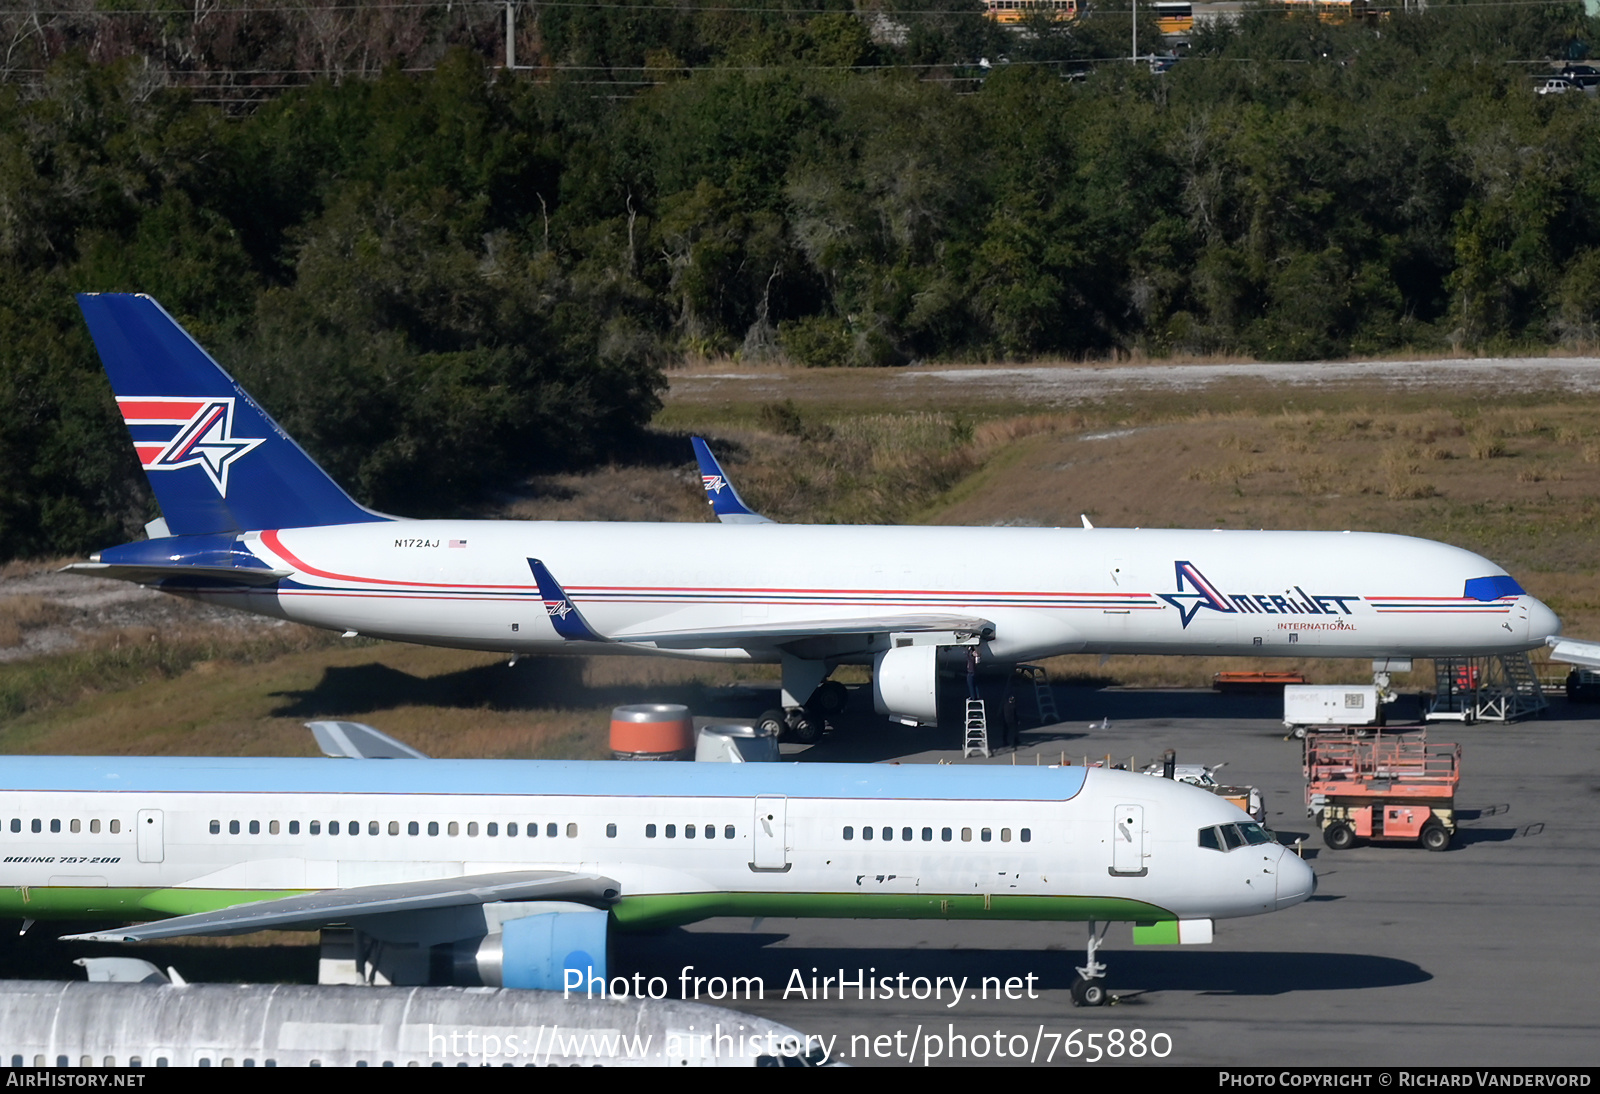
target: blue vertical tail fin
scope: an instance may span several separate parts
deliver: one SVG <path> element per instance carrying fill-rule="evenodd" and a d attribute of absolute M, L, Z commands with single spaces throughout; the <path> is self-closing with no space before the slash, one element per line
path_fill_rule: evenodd
<path fill-rule="evenodd" d="M 354 502 L 159 304 L 146 295 L 80 293 L 78 300 L 141 462 L 171 534 L 184 535 L 369 522 L 389 519 Z"/>
<path fill-rule="evenodd" d="M 719 520 L 724 523 L 772 523 L 769 519 L 748 508 L 712 453 L 707 443 L 701 437 L 691 437 L 692 443 L 709 503 Z"/>

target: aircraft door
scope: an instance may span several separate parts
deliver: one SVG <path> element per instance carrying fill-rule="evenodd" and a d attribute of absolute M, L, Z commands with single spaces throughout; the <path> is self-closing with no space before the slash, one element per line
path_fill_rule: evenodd
<path fill-rule="evenodd" d="M 1143 806 L 1124 804 L 1116 806 L 1112 842 L 1112 863 L 1108 870 L 1113 876 L 1140 877 L 1147 875 L 1146 857 L 1147 834 L 1145 830 Z"/>
<path fill-rule="evenodd" d="M 164 816 L 162 810 L 150 809 L 138 810 L 136 820 L 138 861 L 146 863 L 159 863 L 164 861 Z"/>
<path fill-rule="evenodd" d="M 783 796 L 758 796 L 754 801 L 753 845 L 752 869 L 764 871 L 787 871 L 790 865 L 787 859 L 787 832 L 786 815 L 787 799 Z"/>

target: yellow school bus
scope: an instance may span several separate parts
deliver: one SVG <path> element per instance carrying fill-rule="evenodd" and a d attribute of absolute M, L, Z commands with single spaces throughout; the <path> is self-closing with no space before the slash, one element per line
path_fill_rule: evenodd
<path fill-rule="evenodd" d="M 1059 21 L 1075 18 L 1078 12 L 1078 0 L 985 0 L 987 17 L 1001 24 L 1017 24 L 1040 15 Z"/>
<path fill-rule="evenodd" d="M 1163 35 L 1186 35 L 1192 30 L 1194 22 L 1192 3 L 1155 2 L 1153 6 L 1157 25 Z"/>
<path fill-rule="evenodd" d="M 1388 12 L 1380 12 L 1376 5 L 1366 0 L 1282 0 L 1291 12 L 1314 13 L 1321 22 L 1328 24 L 1343 24 L 1352 22 L 1376 23 L 1387 17 Z"/>

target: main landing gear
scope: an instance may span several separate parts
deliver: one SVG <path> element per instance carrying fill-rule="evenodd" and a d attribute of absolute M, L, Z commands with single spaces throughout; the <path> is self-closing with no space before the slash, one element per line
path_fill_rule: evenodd
<path fill-rule="evenodd" d="M 1102 944 L 1108 924 L 1089 920 L 1088 925 L 1088 935 L 1086 951 L 1086 965 L 1077 968 L 1078 976 L 1071 986 L 1071 997 L 1074 1005 L 1095 1007 L 1104 1005 L 1109 998 L 1104 981 L 1107 967 L 1097 960 L 1097 951 Z"/>
<path fill-rule="evenodd" d="M 808 745 L 821 739 L 829 718 L 842 712 L 848 699 L 848 693 L 843 684 L 829 680 L 817 686 L 804 706 L 789 707 L 783 710 L 773 709 L 762 714 L 756 724 L 758 730 L 777 734 L 781 738 Z"/>

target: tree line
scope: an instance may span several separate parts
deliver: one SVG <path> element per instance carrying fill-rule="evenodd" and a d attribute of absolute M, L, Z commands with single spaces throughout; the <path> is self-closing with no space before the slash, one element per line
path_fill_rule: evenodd
<path fill-rule="evenodd" d="M 1166 73 L 1111 59 L 1127 48 L 1127 8 L 1004 31 L 954 1 L 915 10 L 834 11 L 773 6 L 550 6 L 527 31 L 541 73 L 497 71 L 479 41 L 443 44 L 425 72 L 406 72 L 402 53 L 371 78 L 323 78 L 242 114 L 152 77 L 147 57 L 62 47 L 33 80 L 0 88 L 0 558 L 84 552 L 131 536 L 154 512 L 71 294 L 136 290 L 156 296 L 362 502 L 410 516 L 458 512 L 529 474 L 612 459 L 639 445 L 672 363 L 694 354 L 828 366 L 892 365 L 927 360 L 1230 352 L 1282 360 L 1446 347 L 1503 350 L 1594 341 L 1600 309 L 1600 102 L 1585 94 L 1535 96 L 1531 76 L 1553 58 L 1584 57 L 1594 26 L 1576 5 L 1439 4 L 1372 23 L 1333 24 L 1268 6 L 1196 32 L 1189 55 Z"/>

